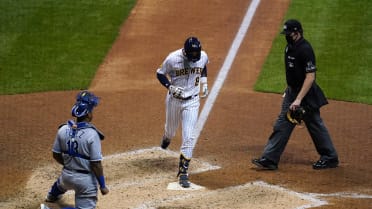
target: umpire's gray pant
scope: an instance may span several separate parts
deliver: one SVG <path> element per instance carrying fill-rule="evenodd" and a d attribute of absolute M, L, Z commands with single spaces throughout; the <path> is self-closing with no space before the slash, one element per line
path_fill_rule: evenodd
<path fill-rule="evenodd" d="M 295 125 L 289 122 L 286 118 L 286 114 L 293 100 L 293 96 L 287 90 L 287 92 L 283 100 L 281 111 L 275 124 L 272 132 L 264 149 L 262 156 L 278 164 L 281 156 L 287 144 Z M 331 139 L 330 135 L 321 118 L 319 109 L 315 109 L 305 115 L 304 119 L 308 132 L 309 132 L 321 160 L 338 159 L 338 156 Z"/>

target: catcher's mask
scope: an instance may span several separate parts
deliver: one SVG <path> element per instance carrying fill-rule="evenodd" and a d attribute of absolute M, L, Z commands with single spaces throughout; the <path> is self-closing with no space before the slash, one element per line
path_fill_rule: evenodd
<path fill-rule="evenodd" d="M 200 60 L 201 54 L 201 44 L 199 40 L 195 37 L 190 37 L 185 41 L 184 46 L 184 54 L 187 58 L 190 61 L 195 62 L 199 60 Z"/>
<path fill-rule="evenodd" d="M 293 19 L 290 19 L 286 21 L 283 26 L 283 31 L 282 29 L 281 34 L 288 35 L 292 33 L 293 32 L 299 32 L 302 36 L 303 32 L 303 31 L 301 23 L 297 20 Z"/>
<path fill-rule="evenodd" d="M 78 117 L 76 118 L 82 117 L 93 111 L 94 107 L 96 107 L 97 106 L 99 102 L 99 98 L 97 97 L 92 93 L 88 91 L 81 91 L 76 97 L 76 102 L 72 108 L 71 112 L 73 117 Z"/>

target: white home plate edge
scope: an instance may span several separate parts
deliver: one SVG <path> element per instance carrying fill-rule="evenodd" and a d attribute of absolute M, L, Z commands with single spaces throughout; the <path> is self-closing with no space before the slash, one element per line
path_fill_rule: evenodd
<path fill-rule="evenodd" d="M 168 184 L 167 189 L 170 190 L 201 190 L 205 189 L 205 187 L 195 184 L 191 182 L 190 183 L 190 187 L 188 188 L 184 188 L 177 182 L 172 182 Z"/>

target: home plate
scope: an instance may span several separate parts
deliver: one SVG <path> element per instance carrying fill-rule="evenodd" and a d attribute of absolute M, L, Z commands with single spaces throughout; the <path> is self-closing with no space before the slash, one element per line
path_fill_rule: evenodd
<path fill-rule="evenodd" d="M 188 188 L 184 188 L 177 182 L 171 182 L 173 183 L 169 183 L 167 189 L 170 190 L 200 190 L 205 189 L 205 187 L 198 185 L 195 184 L 190 182 L 190 187 Z"/>

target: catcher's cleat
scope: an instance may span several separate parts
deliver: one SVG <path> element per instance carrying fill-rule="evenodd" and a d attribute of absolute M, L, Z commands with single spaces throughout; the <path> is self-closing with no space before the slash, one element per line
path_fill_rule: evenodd
<path fill-rule="evenodd" d="M 273 162 L 272 161 L 267 159 L 263 157 L 259 159 L 254 159 L 253 158 L 252 163 L 262 169 L 269 170 L 276 170 L 278 169 L 278 165 Z"/>
<path fill-rule="evenodd" d="M 41 204 L 40 207 L 40 209 L 52 209 L 47 206 L 43 204 Z"/>
<path fill-rule="evenodd" d="M 190 181 L 189 183 L 188 179 L 189 181 L 188 174 L 180 174 L 179 177 L 179 184 L 184 188 L 189 188 L 190 186 Z"/>
<path fill-rule="evenodd" d="M 332 159 L 328 160 L 319 160 L 313 164 L 313 169 L 319 170 L 321 169 L 334 168 L 338 167 L 339 162 L 338 159 Z"/>
<path fill-rule="evenodd" d="M 57 201 L 61 199 L 62 197 L 62 195 L 56 196 L 58 197 L 51 195 L 53 194 L 48 193 L 48 195 L 46 197 L 45 202 L 51 202 L 52 203 Z"/>
<path fill-rule="evenodd" d="M 165 149 L 169 146 L 170 142 L 170 139 L 169 139 L 165 137 L 163 137 L 161 144 L 161 148 L 164 149 Z"/>

